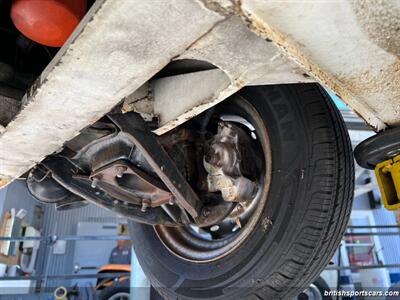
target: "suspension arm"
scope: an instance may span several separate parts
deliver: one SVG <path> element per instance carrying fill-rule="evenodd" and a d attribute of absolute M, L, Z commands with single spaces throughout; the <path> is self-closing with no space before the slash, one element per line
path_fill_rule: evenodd
<path fill-rule="evenodd" d="M 167 215 L 165 213 L 161 207 L 152 208 L 152 209 L 142 213 L 140 206 L 134 205 L 129 205 L 117 200 L 101 190 L 96 188 L 91 187 L 91 181 L 80 176 L 76 176 L 80 170 L 66 158 L 61 156 L 50 156 L 43 161 L 42 163 L 51 173 L 53 179 L 62 186 L 73 193 L 92 203 L 115 212 L 116 213 L 133 220 L 137 222 L 153 225 L 161 224 L 171 226 L 175 226 L 179 225 L 175 222 Z"/>
<path fill-rule="evenodd" d="M 156 138 L 140 115 L 132 112 L 125 114 L 113 114 L 108 116 L 119 128 L 121 132 L 119 133 L 134 144 L 141 152 L 154 171 L 174 195 L 178 206 L 184 209 L 196 220 L 200 215 L 202 208 L 202 203 L 196 194 L 192 189 L 184 177 L 180 172 L 173 161 Z"/>

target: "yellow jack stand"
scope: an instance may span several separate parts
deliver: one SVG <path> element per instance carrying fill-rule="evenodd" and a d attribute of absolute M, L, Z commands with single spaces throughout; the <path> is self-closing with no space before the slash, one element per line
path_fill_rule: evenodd
<path fill-rule="evenodd" d="M 395 157 L 377 164 L 375 168 L 375 173 L 385 208 L 389 210 L 394 210 L 400 208 L 400 155 Z"/>

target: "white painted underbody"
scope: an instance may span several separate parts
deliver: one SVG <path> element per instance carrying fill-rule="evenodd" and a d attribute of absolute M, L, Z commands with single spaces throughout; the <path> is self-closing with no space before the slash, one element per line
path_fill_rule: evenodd
<path fill-rule="evenodd" d="M 236 1 L 224 0 L 172 0 L 168 1 L 150 0 L 98 0 L 71 37 L 26 96 L 24 108 L 0 134 L 0 187 L 20 176 L 48 155 L 60 149 L 64 143 L 79 134 L 80 130 L 96 121 L 118 104 L 134 96 L 135 92 L 171 61 L 179 59 L 198 59 L 214 64 L 218 69 L 150 81 L 153 92 L 151 101 L 146 103 L 132 102 L 128 107 L 139 112 L 156 114 L 160 120 L 160 127 L 155 133 L 162 134 L 228 97 L 246 85 L 290 83 L 317 81 L 327 86 L 333 91 L 377 131 L 400 124 L 400 29 L 400 5 L 396 0 L 374 1 L 359 0 L 345 1 L 283 1 L 249 0 Z"/>

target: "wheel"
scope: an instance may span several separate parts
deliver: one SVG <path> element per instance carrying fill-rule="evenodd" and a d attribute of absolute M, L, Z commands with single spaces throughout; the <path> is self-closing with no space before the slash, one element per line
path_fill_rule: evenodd
<path fill-rule="evenodd" d="M 400 154 L 400 143 L 399 139 L 400 133 L 400 128 L 392 128 L 371 137 L 362 142 L 356 147 L 354 151 L 354 155 L 358 164 L 364 168 L 369 169 L 374 169 L 377 164 L 384 161 L 394 157 Z"/>
<path fill-rule="evenodd" d="M 341 116 L 323 89 L 317 84 L 288 85 L 248 87 L 208 112 L 211 128 L 214 119 L 234 121 L 252 140 L 251 147 L 254 151 L 245 157 L 242 163 L 261 165 L 262 169 L 249 174 L 260 186 L 250 205 L 241 207 L 244 211 L 226 216 L 215 225 L 206 228 L 151 226 L 130 222 L 130 232 L 135 252 L 142 267 L 152 284 L 166 299 L 289 299 L 297 295 L 314 280 L 328 263 L 340 241 L 349 217 L 352 201 L 353 187 L 353 161 L 350 141 Z M 236 224 L 238 214 L 242 224 Z"/>
<path fill-rule="evenodd" d="M 108 287 L 105 288 L 100 292 L 99 297 L 100 300 L 129 300 L 130 298 L 129 293 L 130 295 L 130 291 L 129 282 L 128 284 L 124 282 L 125 283 L 114 283 Z"/>
<path fill-rule="evenodd" d="M 326 292 L 330 292 L 331 290 L 325 281 L 320 277 L 318 277 L 313 283 L 297 296 L 296 300 L 332 300 L 334 299 L 330 296 L 326 296 L 325 294 Z"/>

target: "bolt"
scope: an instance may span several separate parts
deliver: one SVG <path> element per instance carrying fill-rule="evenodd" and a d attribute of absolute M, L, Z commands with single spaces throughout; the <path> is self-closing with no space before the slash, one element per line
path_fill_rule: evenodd
<path fill-rule="evenodd" d="M 124 173 L 127 169 L 126 167 L 120 166 L 118 167 L 117 168 L 117 172 L 116 177 L 118 178 L 122 178 Z"/>
<path fill-rule="evenodd" d="M 240 218 L 238 216 L 235 221 L 236 225 L 239 226 L 240 229 L 242 227 Z"/>
<path fill-rule="evenodd" d="M 203 216 L 205 217 L 209 216 L 211 212 L 208 208 L 204 208 L 202 212 Z"/>
<path fill-rule="evenodd" d="M 239 228 L 240 230 L 240 226 L 239 225 L 235 225 L 232 229 L 232 232 L 236 232 Z"/>
<path fill-rule="evenodd" d="M 93 177 L 92 180 L 91 186 L 93 189 L 97 187 L 97 184 L 99 180 L 97 177 Z"/>
<path fill-rule="evenodd" d="M 142 205 L 141 210 L 142 212 L 146 212 L 146 211 L 149 206 L 149 200 L 147 199 L 143 199 L 142 201 Z"/>

